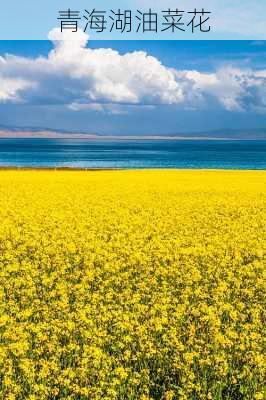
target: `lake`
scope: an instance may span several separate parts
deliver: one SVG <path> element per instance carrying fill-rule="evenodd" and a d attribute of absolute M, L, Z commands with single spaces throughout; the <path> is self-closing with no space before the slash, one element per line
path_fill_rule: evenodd
<path fill-rule="evenodd" d="M 218 169 L 266 169 L 266 140 L 144 140 L 95 140 L 73 139 L 8 139 L 0 138 L 0 167 L 48 167 L 57 168 L 62 167 L 85 168 L 195 168 Z"/>

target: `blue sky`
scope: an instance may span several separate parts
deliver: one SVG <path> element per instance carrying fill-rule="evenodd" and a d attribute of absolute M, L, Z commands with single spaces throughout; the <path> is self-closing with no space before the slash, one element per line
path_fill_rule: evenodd
<path fill-rule="evenodd" d="M 53 31 L 49 37 L 54 41 L 0 41 L 0 126 L 46 128 L 102 134 L 135 135 L 149 134 L 160 135 L 207 132 L 218 130 L 245 129 L 266 129 L 266 42 L 260 41 L 91 41 L 82 33 L 75 43 L 65 40 L 58 43 L 58 32 Z"/>

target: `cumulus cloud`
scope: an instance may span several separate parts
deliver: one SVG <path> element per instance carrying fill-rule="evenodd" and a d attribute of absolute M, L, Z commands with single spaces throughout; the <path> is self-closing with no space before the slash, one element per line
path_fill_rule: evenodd
<path fill-rule="evenodd" d="M 74 111 L 87 109 L 115 113 L 124 112 L 118 108 L 136 105 L 152 106 L 162 104 L 191 108 L 207 107 L 210 103 L 231 111 L 242 111 L 251 107 L 260 111 L 266 109 L 266 71 L 256 71 L 239 69 L 228 66 L 222 68 L 212 73 L 204 73 L 197 71 L 185 71 L 166 67 L 156 58 L 142 51 L 129 52 L 123 55 L 112 49 L 91 49 L 87 47 L 88 35 L 81 31 L 74 35 L 67 32 L 62 33 L 56 28 L 49 33 L 49 39 L 53 42 L 54 47 L 47 57 L 28 58 L 9 55 L 0 58 L 0 102 L 22 102 L 32 104 L 64 104 Z"/>
<path fill-rule="evenodd" d="M 19 100 L 19 95 L 18 95 L 20 91 L 30 88 L 34 86 L 30 81 L 28 81 L 21 79 L 2 77 L 0 75 L 0 102 L 18 102 Z"/>
<path fill-rule="evenodd" d="M 230 67 L 224 67 L 213 73 L 200 73 L 196 71 L 188 71 L 184 73 L 184 76 L 192 82 L 192 91 L 200 93 L 201 98 L 208 96 L 215 99 L 228 111 L 243 111 L 245 107 L 249 94 L 248 89 L 250 85 L 253 74 L 251 71 L 242 71 L 242 70 Z"/>

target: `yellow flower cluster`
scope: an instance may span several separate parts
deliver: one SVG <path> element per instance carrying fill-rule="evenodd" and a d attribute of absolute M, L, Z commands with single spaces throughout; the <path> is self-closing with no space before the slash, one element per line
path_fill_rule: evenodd
<path fill-rule="evenodd" d="M 0 171 L 0 400 L 86 399 L 95 400 L 188 400 L 265 399 L 265 332 L 266 172 L 244 171 L 204 171 L 145 170 L 137 171 Z"/>

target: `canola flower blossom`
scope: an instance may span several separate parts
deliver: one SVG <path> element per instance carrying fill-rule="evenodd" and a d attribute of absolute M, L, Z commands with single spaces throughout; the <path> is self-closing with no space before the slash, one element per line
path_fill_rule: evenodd
<path fill-rule="evenodd" d="M 266 173 L 262 171 L 210 171 L 145 170 L 137 171 L 0 171 L 0 400 L 86 399 L 99 400 L 187 400 L 210 399 L 256 400 L 265 399 L 265 335 Z"/>

